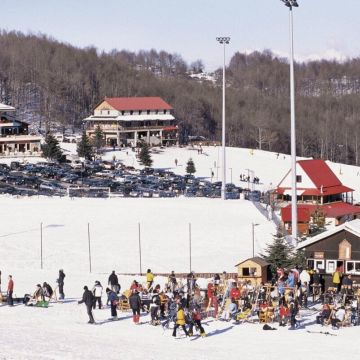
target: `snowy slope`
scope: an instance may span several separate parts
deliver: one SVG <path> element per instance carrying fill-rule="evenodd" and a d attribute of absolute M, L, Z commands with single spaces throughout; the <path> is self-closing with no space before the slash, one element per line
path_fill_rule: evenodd
<path fill-rule="evenodd" d="M 174 271 L 189 272 L 189 222 L 192 230 L 192 268 L 196 271 L 235 271 L 234 264 L 252 255 L 251 222 L 259 224 L 255 229 L 255 253 L 262 253 L 276 228 L 249 201 L 241 200 L 223 202 L 219 199 L 184 198 L 172 199 L 118 199 L 14 198 L 5 196 L 0 198 L 0 230 L 2 285 L 3 289 L 8 274 L 12 274 L 15 282 L 15 294 L 21 296 L 34 290 L 36 284 L 47 281 L 54 286 L 59 268 L 65 269 L 65 292 L 67 300 L 64 304 L 53 303 L 48 309 L 31 308 L 20 305 L 13 308 L 0 305 L 0 316 L 3 328 L 0 338 L 0 359 L 7 359 L 158 359 L 221 359 L 225 358 L 280 359 L 287 357 L 297 360 L 312 356 L 319 360 L 355 357 L 359 352 L 356 340 L 358 336 L 358 327 L 340 329 L 337 337 L 306 333 L 306 330 L 289 331 L 285 327 L 274 331 L 263 331 L 260 324 L 235 325 L 209 319 L 205 320 L 205 330 L 209 335 L 206 339 L 173 340 L 169 331 L 163 332 L 161 328 L 144 325 L 135 328 L 128 313 L 121 314 L 122 321 L 100 325 L 87 325 L 85 305 L 77 305 L 84 285 L 92 286 L 97 279 L 104 285 L 111 270 L 127 273 L 139 273 L 138 238 L 138 222 L 141 226 L 142 272 L 149 268 L 156 272 Z M 290 167 L 290 157 L 262 151 L 228 148 L 228 168 L 232 168 L 234 182 L 247 186 L 238 181 L 240 173 L 246 173 L 249 168 L 259 177 L 265 189 L 277 184 Z M 199 155 L 196 150 L 170 148 L 153 156 L 155 167 L 168 168 L 178 173 L 184 173 L 188 157 L 194 158 L 198 176 L 209 177 L 211 167 L 216 176 L 215 161 L 219 163 L 221 155 L 218 148 L 208 147 Z M 341 176 L 338 164 L 329 164 L 345 185 L 355 188 L 358 195 L 360 188 L 357 174 L 359 168 L 341 165 Z M 124 150 L 116 153 L 109 152 L 104 156 L 111 159 L 114 155 L 128 164 L 137 166 L 133 152 Z M 308 330 L 335 332 L 314 323 L 314 316 L 303 313 L 303 322 Z M 110 317 L 110 309 L 95 310 L 95 319 L 100 322 Z M 89 271 L 87 223 L 90 227 L 92 262 L 92 274 Z M 43 223 L 43 270 L 40 270 L 40 223 Z M 123 289 L 130 285 L 134 276 L 119 276 Z M 157 278 L 156 282 L 163 283 L 165 279 Z M 179 160 L 178 167 L 174 163 L 175 157 Z M 226 174 L 230 182 L 230 169 Z M 221 168 L 217 176 L 221 179 Z M 141 282 L 145 279 L 137 276 Z M 147 316 L 142 321 L 149 321 Z"/>

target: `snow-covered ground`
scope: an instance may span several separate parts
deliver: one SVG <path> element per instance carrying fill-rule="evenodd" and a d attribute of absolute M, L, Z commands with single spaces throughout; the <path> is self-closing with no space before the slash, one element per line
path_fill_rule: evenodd
<path fill-rule="evenodd" d="M 236 263 L 252 255 L 252 222 L 257 224 L 254 237 L 255 253 L 262 253 L 275 231 L 275 225 L 260 213 L 251 202 L 243 200 L 223 201 L 219 199 L 186 198 L 168 199 L 82 199 L 56 198 L 14 198 L 5 196 L 0 198 L 0 228 L 2 285 L 4 289 L 8 274 L 12 274 L 15 282 L 15 294 L 21 296 L 34 290 L 36 284 L 46 281 L 55 286 L 58 269 L 63 268 L 66 274 L 65 285 L 66 302 L 62 304 L 54 303 L 47 309 L 16 306 L 12 308 L 0 306 L 0 317 L 3 329 L 0 339 L 0 359 L 7 359 L 181 359 L 215 359 L 244 357 L 254 359 L 302 359 L 312 356 L 317 359 L 354 358 L 359 352 L 356 340 L 358 333 L 358 327 L 340 329 L 337 337 L 306 333 L 307 329 L 329 331 L 314 323 L 314 316 L 303 315 L 306 330 L 289 331 L 285 327 L 274 331 L 263 331 L 260 324 L 235 325 L 208 319 L 204 322 L 209 337 L 203 338 L 173 340 L 169 331 L 147 325 L 133 326 L 129 313 L 121 313 L 122 321 L 88 326 L 85 306 L 76 304 L 84 285 L 92 286 L 99 279 L 104 285 L 111 270 L 123 273 L 139 273 L 139 246 L 138 223 L 141 227 L 142 271 L 150 268 L 155 272 L 189 272 L 189 223 L 191 223 L 192 267 L 196 272 L 223 271 L 234 272 Z M 260 189 L 274 187 L 290 168 L 290 157 L 256 150 L 228 148 L 227 153 L 227 175 L 230 182 L 232 169 L 233 182 L 240 184 L 238 175 L 253 171 L 263 184 Z M 209 178 L 212 170 L 221 181 L 221 169 L 216 168 L 221 158 L 221 148 L 204 146 L 202 155 L 195 150 L 170 148 L 153 155 L 154 167 L 167 168 L 178 173 L 184 173 L 187 160 L 193 157 L 198 176 Z M 356 199 L 360 198 L 359 168 L 341 165 L 329 164 L 345 185 L 356 189 Z M 134 153 L 128 150 L 109 152 L 104 157 L 122 159 L 126 164 L 137 166 Z M 110 309 L 95 310 L 95 318 L 99 321 L 110 318 Z M 43 227 L 43 270 L 40 269 L 40 223 Z M 92 273 L 89 272 L 88 242 L 88 222 L 90 226 Z M 123 290 L 129 286 L 133 276 L 120 276 Z M 179 163 L 175 167 L 175 157 Z"/>

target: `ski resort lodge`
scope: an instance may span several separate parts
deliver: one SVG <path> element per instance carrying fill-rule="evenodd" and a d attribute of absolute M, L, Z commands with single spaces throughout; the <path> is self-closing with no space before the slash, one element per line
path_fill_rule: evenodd
<path fill-rule="evenodd" d="M 360 217 L 360 207 L 353 206 L 353 189 L 343 185 L 324 160 L 299 160 L 296 165 L 297 191 L 298 228 L 300 233 L 308 234 L 312 217 L 316 212 L 324 215 L 326 224 L 336 226 L 353 219 Z M 275 191 L 277 201 L 284 205 L 281 210 L 281 219 L 287 231 L 291 232 L 291 205 L 287 203 L 291 200 L 291 171 L 289 171 L 282 180 Z"/>
<path fill-rule="evenodd" d="M 85 124 L 87 136 L 94 137 L 95 129 L 99 126 L 104 134 L 107 145 L 116 146 L 127 145 L 136 146 L 138 141 L 144 141 L 151 145 L 158 146 L 178 144 L 178 128 L 175 124 L 175 119 L 172 114 L 173 108 L 159 97 L 141 97 L 125 98 L 120 97 L 116 98 L 106 98 L 94 108 L 94 114 L 83 120 Z"/>
<path fill-rule="evenodd" d="M 351 274 L 356 282 L 360 282 L 360 219 L 355 219 L 299 243 L 297 249 L 305 250 L 305 255 L 308 267 L 315 270 L 317 269 L 324 279 L 326 287 L 332 285 L 332 275 L 337 268 L 345 275 Z"/>
<path fill-rule="evenodd" d="M 0 104 L 0 156 L 16 156 L 19 154 L 40 156 L 41 150 L 41 137 L 37 136 L 28 135 L 28 124 L 24 122 L 15 119 L 15 108 L 4 104 Z"/>

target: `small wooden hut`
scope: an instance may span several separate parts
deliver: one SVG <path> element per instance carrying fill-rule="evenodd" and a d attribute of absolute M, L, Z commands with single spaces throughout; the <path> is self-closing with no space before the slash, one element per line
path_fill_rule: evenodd
<path fill-rule="evenodd" d="M 240 281 L 249 280 L 255 285 L 268 282 L 270 279 L 270 264 L 263 259 L 259 257 L 253 257 L 235 265 L 238 270 L 238 280 Z"/>

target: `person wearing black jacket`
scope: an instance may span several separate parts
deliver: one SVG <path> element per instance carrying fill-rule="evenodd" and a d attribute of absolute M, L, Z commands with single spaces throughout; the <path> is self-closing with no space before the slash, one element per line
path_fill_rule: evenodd
<path fill-rule="evenodd" d="M 118 294 L 120 290 L 120 287 L 117 275 L 116 276 L 115 270 L 113 270 L 108 279 L 108 285 L 110 286 L 111 290 Z"/>
<path fill-rule="evenodd" d="M 84 292 L 82 298 L 82 300 L 78 301 L 78 304 L 85 303 L 87 309 L 87 313 L 89 317 L 89 319 L 88 323 L 92 323 L 91 324 L 95 323 L 94 318 L 92 312 L 93 305 L 94 301 L 94 296 L 87 286 L 84 286 Z"/>
<path fill-rule="evenodd" d="M 130 296 L 129 299 L 129 303 L 131 310 L 132 308 L 133 316 L 133 321 L 135 324 L 139 324 L 140 314 L 141 304 L 141 300 L 139 294 L 137 290 L 134 290 Z"/>
<path fill-rule="evenodd" d="M 59 288 L 59 299 L 64 299 L 64 297 L 65 297 L 63 288 L 64 286 L 64 281 L 65 275 L 63 270 L 61 269 L 60 268 L 59 273 L 58 279 L 57 281 Z"/>

